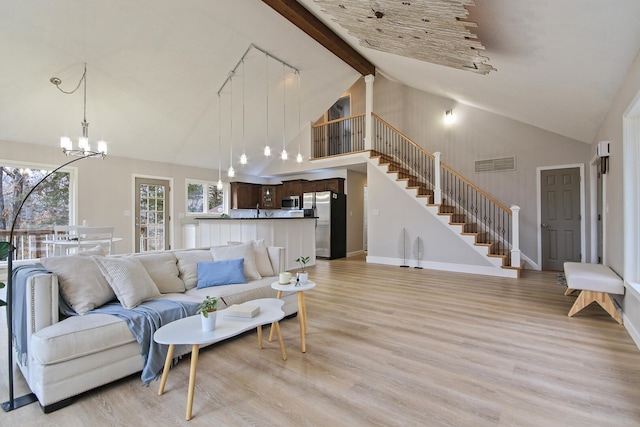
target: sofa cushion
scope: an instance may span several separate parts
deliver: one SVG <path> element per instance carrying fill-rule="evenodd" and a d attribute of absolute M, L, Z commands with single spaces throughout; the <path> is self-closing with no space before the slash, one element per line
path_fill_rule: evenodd
<path fill-rule="evenodd" d="M 244 275 L 244 258 L 230 260 L 214 261 L 205 263 L 201 262 L 197 263 L 198 275 L 198 281 L 197 288 L 199 289 L 213 286 L 217 286 L 231 284 L 246 284 L 247 281 Z"/>
<path fill-rule="evenodd" d="M 60 293 L 77 314 L 83 314 L 95 308 L 99 307 L 116 298 L 114 291 L 101 273 L 96 263 L 87 255 L 97 253 L 94 251 L 86 251 L 76 255 L 61 256 L 42 258 L 40 261 L 45 268 L 58 276 Z"/>
<path fill-rule="evenodd" d="M 73 316 L 40 330 L 32 335 L 29 351 L 29 355 L 39 363 L 47 365 L 75 359 L 136 341 L 124 320 L 107 314 L 92 314 L 84 316 Z"/>
<path fill-rule="evenodd" d="M 182 292 L 186 291 L 184 282 L 179 277 L 180 273 L 177 266 L 177 258 L 173 253 L 161 252 L 136 255 L 136 258 L 140 261 L 151 278 L 154 282 L 161 293 Z"/>
<path fill-rule="evenodd" d="M 257 269 L 259 273 L 262 277 L 269 277 L 275 275 L 267 249 L 263 238 L 258 240 L 254 240 L 253 243 L 254 255 Z"/>
<path fill-rule="evenodd" d="M 92 256 L 91 258 L 95 261 L 123 307 L 127 309 L 131 309 L 137 306 L 143 301 L 160 296 L 160 292 L 140 261 L 135 256 L 129 256 L 118 258 Z"/>
<path fill-rule="evenodd" d="M 185 251 L 178 251 L 174 253 L 178 261 L 178 269 L 180 274 L 179 276 L 183 281 L 187 290 L 197 287 L 198 276 L 197 271 L 197 262 L 209 262 L 213 261 L 212 255 L 209 250 L 187 250 Z"/>
<path fill-rule="evenodd" d="M 239 245 L 212 247 L 210 250 L 214 261 L 218 261 L 243 258 L 244 260 L 244 275 L 249 280 L 257 280 L 262 278 L 256 267 L 255 259 L 253 249 L 253 245 L 250 241 Z"/>

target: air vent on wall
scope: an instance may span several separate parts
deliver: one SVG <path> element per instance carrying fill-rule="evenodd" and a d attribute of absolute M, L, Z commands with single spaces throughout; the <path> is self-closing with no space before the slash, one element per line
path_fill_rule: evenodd
<path fill-rule="evenodd" d="M 514 171 L 516 168 L 516 157 L 507 157 L 505 158 L 483 160 L 479 160 L 475 161 L 475 172 L 478 173 L 488 172 L 509 171 Z"/>

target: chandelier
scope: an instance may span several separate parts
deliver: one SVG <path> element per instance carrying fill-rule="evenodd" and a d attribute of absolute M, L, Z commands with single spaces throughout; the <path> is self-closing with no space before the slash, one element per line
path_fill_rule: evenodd
<path fill-rule="evenodd" d="M 99 156 L 103 158 L 107 156 L 107 143 L 103 140 L 98 141 L 97 146 L 97 151 L 92 151 L 90 145 L 88 135 L 88 128 L 89 124 L 86 119 L 86 101 L 87 97 L 86 93 L 87 69 L 85 62 L 84 67 L 84 72 L 77 85 L 72 91 L 65 91 L 60 87 L 62 80 L 57 77 L 51 77 L 50 82 L 56 86 L 63 94 L 74 94 L 83 84 L 83 90 L 84 94 L 83 101 L 83 121 L 81 122 L 82 130 L 82 135 L 78 140 L 78 147 L 74 150 L 71 138 L 64 136 L 60 138 L 60 145 L 64 154 L 68 156 L 97 157 Z"/>

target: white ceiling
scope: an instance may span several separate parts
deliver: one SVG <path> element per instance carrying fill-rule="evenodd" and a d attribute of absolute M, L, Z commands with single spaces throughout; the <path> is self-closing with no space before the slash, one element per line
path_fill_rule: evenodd
<path fill-rule="evenodd" d="M 313 122 L 358 78 L 358 74 L 259 0 L 210 1 L 206 0 L 175 1 L 89 0 L 0 0 L 0 58 L 0 140 L 58 146 L 59 135 L 79 136 L 82 117 L 82 94 L 63 95 L 48 81 L 53 75 L 63 79 L 63 89 L 73 89 L 81 75 L 84 61 L 88 64 L 87 120 L 91 139 L 106 138 L 112 155 L 212 168 L 218 167 L 218 89 L 252 42 L 301 71 L 301 123 Z M 630 65 L 640 49 L 640 1 L 634 0 L 477 0 L 469 18 L 479 23 L 476 31 L 496 72 L 480 75 L 363 48 L 311 0 L 299 1 L 371 61 L 382 74 L 405 84 L 588 143 L 592 141 Z M 245 143 L 251 164 L 238 171 L 258 175 L 268 167 L 260 153 L 265 140 L 264 93 L 264 64 L 260 55 L 250 55 L 246 62 L 246 110 Z M 282 147 L 282 102 L 280 88 L 272 89 L 269 121 L 271 145 L 279 151 Z M 295 85 L 288 86 L 286 127 L 289 151 L 297 151 L 297 104 Z M 234 78 L 234 160 L 242 151 L 241 72 Z M 227 169 L 229 161 L 229 105 L 223 92 L 222 167 Z M 283 72 L 271 65 L 272 80 Z"/>

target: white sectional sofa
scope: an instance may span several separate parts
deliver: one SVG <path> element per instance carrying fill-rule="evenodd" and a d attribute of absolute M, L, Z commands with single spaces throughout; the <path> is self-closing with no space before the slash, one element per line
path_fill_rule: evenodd
<path fill-rule="evenodd" d="M 156 298 L 198 303 L 207 295 L 223 298 L 222 307 L 254 299 L 277 296 L 270 285 L 285 268 L 285 249 L 280 247 L 267 247 L 261 242 L 250 242 L 246 244 L 209 248 L 159 252 L 108 257 L 87 256 L 91 253 L 41 259 L 43 266 L 54 273 L 39 273 L 26 278 L 26 340 L 27 352 L 17 354 L 16 360 L 30 388 L 37 397 L 44 412 L 50 412 L 71 403 L 73 397 L 89 390 L 141 371 L 144 364 L 142 348 L 124 320 L 113 315 L 92 313 L 102 300 L 115 298 L 96 295 L 105 292 L 103 278 L 118 282 L 108 284 L 115 289 L 130 280 L 129 286 L 148 286 L 150 277 L 157 290 Z M 248 283 L 220 285 L 198 289 L 198 261 L 214 265 L 217 260 L 237 258 L 238 251 L 244 251 L 244 272 Z M 141 263 L 146 273 L 143 278 L 109 274 L 101 264 L 111 260 L 130 263 L 138 268 Z M 285 293 L 283 310 L 287 316 L 298 312 L 295 292 Z M 59 304 L 63 301 L 65 306 L 83 314 L 68 316 L 60 315 Z M 114 293 L 121 302 L 130 297 L 126 292 L 135 293 L 137 289 L 120 289 Z M 184 346 L 179 355 L 176 347 L 176 357 L 188 353 L 190 347 Z M 95 289 L 94 295 L 87 295 L 87 288 Z M 250 257 L 247 246 L 252 248 Z"/>

